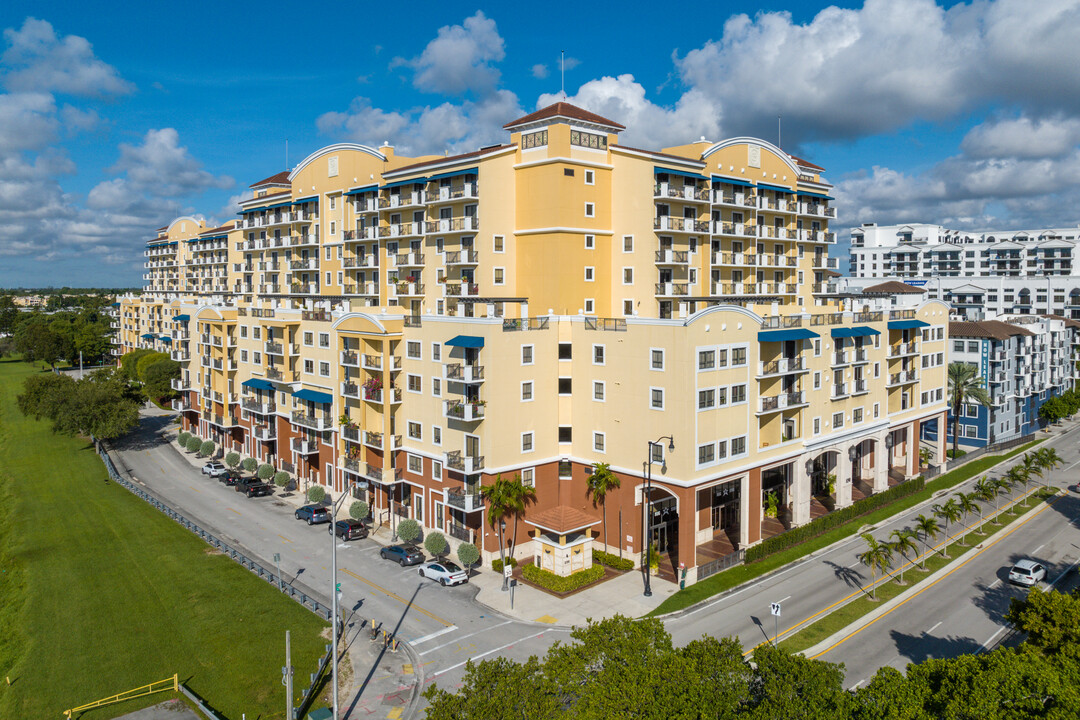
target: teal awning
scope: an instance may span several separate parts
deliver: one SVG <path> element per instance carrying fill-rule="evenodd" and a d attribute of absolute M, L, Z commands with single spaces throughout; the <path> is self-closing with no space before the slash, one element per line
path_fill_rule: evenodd
<path fill-rule="evenodd" d="M 794 194 L 794 192 L 791 188 L 779 186 L 772 185 L 763 183 L 760 183 L 756 186 L 760 189 L 764 189 L 774 191 L 787 193 Z"/>
<path fill-rule="evenodd" d="M 366 186 L 351 189 L 344 194 L 347 196 L 358 195 L 367 192 L 374 192 L 378 190 L 378 185 L 374 184 Z"/>
<path fill-rule="evenodd" d="M 799 190 L 797 194 L 800 196 L 812 197 L 827 200 L 834 200 L 834 198 L 830 196 L 824 194 Z"/>
<path fill-rule="evenodd" d="M 708 178 L 703 175 L 679 170 L 675 170 L 658 166 L 654 166 L 654 174 L 665 174 L 678 176 L 698 180 L 708 180 Z"/>
<path fill-rule="evenodd" d="M 473 167 L 470 168 L 444 173 L 432 176 L 427 179 L 429 182 L 465 175 L 474 175 L 478 174 L 478 168 Z"/>
<path fill-rule="evenodd" d="M 804 328 L 794 328 L 792 329 L 770 331 L 758 331 L 758 342 L 778 342 L 809 339 L 821 337 L 816 333 Z"/>
<path fill-rule="evenodd" d="M 888 329 L 893 330 L 917 329 L 929 326 L 929 323 L 919 320 L 900 320 L 898 321 L 890 321 L 888 324 Z"/>
<path fill-rule="evenodd" d="M 110 307 L 119 307 L 122 305 L 118 302 L 111 303 Z"/>
<path fill-rule="evenodd" d="M 181 314 L 174 316 L 173 321 L 176 322 L 190 322 L 190 316 L 186 314 Z"/>
<path fill-rule="evenodd" d="M 386 189 L 405 186 L 407 185 L 422 184 L 427 182 L 427 177 L 421 177 L 412 179 L 392 182 L 383 186 L 382 189 Z"/>
<path fill-rule="evenodd" d="M 727 183 L 739 186 L 750 187 L 754 186 L 749 182 L 741 179 L 725 177 L 725 176 L 712 175 L 712 182 L 720 182 Z"/>
<path fill-rule="evenodd" d="M 242 384 L 243 387 L 252 388 L 252 389 L 273 391 L 275 389 L 273 383 L 264 379 L 254 378 L 244 381 Z"/>
<path fill-rule="evenodd" d="M 141 339 L 156 339 L 155 335 L 151 333 L 146 333 L 141 335 Z"/>
<path fill-rule="evenodd" d="M 172 338 L 168 336 L 162 335 L 158 338 L 163 342 L 169 344 L 173 343 L 172 342 Z"/>
<path fill-rule="evenodd" d="M 288 202 L 281 202 L 283 203 L 278 203 L 267 206 L 258 207 L 242 209 L 239 213 L 242 214 L 258 212 L 291 206 L 294 203 Z"/>
<path fill-rule="evenodd" d="M 328 404 L 332 403 L 333 397 L 328 393 L 321 392 L 304 388 L 292 393 L 293 397 L 300 399 L 324 404 Z"/>
<path fill-rule="evenodd" d="M 192 243 L 206 241 L 226 239 L 229 237 L 225 234 L 220 234 L 218 235 L 206 236 L 202 236 L 186 241 Z"/>
<path fill-rule="evenodd" d="M 848 328 L 833 328 L 831 331 L 831 337 L 836 338 L 848 338 L 872 336 L 881 334 L 878 330 L 868 327 L 860 326 Z"/>
<path fill-rule="evenodd" d="M 454 347 L 469 348 L 483 348 L 485 342 L 483 337 L 459 335 L 446 342 L 445 345 Z"/>

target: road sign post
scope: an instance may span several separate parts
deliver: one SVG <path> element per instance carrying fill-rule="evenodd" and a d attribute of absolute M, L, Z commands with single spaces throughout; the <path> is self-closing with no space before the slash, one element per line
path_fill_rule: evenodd
<path fill-rule="evenodd" d="M 774 634 L 773 645 L 776 646 L 778 638 L 778 620 L 781 615 L 781 605 L 778 601 L 771 604 L 771 613 L 774 617 Z"/>
<path fill-rule="evenodd" d="M 283 581 L 281 576 L 280 565 L 280 560 L 281 558 L 280 553 L 274 553 L 273 558 L 276 568 L 279 590 L 283 590 Z"/>

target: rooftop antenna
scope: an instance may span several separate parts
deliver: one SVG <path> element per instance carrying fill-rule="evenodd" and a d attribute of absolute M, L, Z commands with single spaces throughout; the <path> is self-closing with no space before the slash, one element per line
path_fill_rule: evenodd
<path fill-rule="evenodd" d="M 560 64 L 561 82 L 561 88 L 560 92 L 563 99 L 566 100 L 565 85 L 565 50 L 561 50 Z"/>

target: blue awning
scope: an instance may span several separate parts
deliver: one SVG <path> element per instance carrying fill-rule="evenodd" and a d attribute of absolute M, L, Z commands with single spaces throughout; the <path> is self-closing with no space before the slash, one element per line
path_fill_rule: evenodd
<path fill-rule="evenodd" d="M 405 186 L 407 185 L 422 184 L 427 182 L 427 177 L 421 177 L 412 179 L 399 181 L 390 183 L 383 186 L 382 189 L 386 189 Z"/>
<path fill-rule="evenodd" d="M 712 175 L 712 182 L 722 182 L 745 187 L 752 187 L 752 183 L 741 179 L 725 177 L 725 176 Z"/>
<path fill-rule="evenodd" d="M 791 188 L 779 186 L 772 185 L 763 183 L 760 183 L 756 186 L 760 189 L 782 192 L 792 194 L 795 192 Z"/>
<path fill-rule="evenodd" d="M 155 335 L 151 333 L 146 333 L 141 335 L 141 339 L 156 339 Z"/>
<path fill-rule="evenodd" d="M 675 170 L 658 166 L 654 166 L 654 174 L 665 174 L 679 176 L 699 180 L 708 180 L 708 178 L 703 175 L 679 170 Z"/>
<path fill-rule="evenodd" d="M 267 390 L 272 391 L 275 389 L 273 383 L 265 379 L 253 378 L 243 382 L 241 386 L 258 390 Z"/>
<path fill-rule="evenodd" d="M 931 324 L 920 320 L 900 320 L 898 321 L 890 321 L 888 324 L 888 329 L 893 330 L 898 330 L 915 329 L 927 327 Z"/>
<path fill-rule="evenodd" d="M 881 334 L 878 330 L 868 327 L 860 326 L 848 328 L 833 328 L 830 335 L 834 338 L 848 338 L 872 336 Z"/>
<path fill-rule="evenodd" d="M 258 212 L 291 206 L 294 203 L 288 202 L 283 202 L 265 206 L 243 209 L 239 212 L 242 214 Z"/>
<path fill-rule="evenodd" d="M 378 185 L 376 184 L 351 189 L 344 194 L 347 196 L 358 195 L 367 192 L 374 192 L 378 190 Z"/>
<path fill-rule="evenodd" d="M 169 344 L 173 343 L 172 342 L 172 338 L 168 336 L 162 335 L 158 338 L 163 342 Z"/>
<path fill-rule="evenodd" d="M 432 176 L 427 179 L 429 182 L 449 178 L 465 175 L 474 175 L 478 174 L 478 168 L 474 167 L 445 173 Z"/>
<path fill-rule="evenodd" d="M 333 399 L 331 394 L 308 389 L 302 389 L 292 393 L 293 397 L 303 400 L 306 400 L 324 404 L 330 404 Z"/>
<path fill-rule="evenodd" d="M 466 348 L 483 348 L 485 342 L 483 337 L 459 335 L 443 344 L 448 346 Z"/>
<path fill-rule="evenodd" d="M 176 322 L 186 322 L 190 321 L 190 316 L 186 314 L 181 314 L 174 316 L 173 321 Z"/>
<path fill-rule="evenodd" d="M 826 200 L 834 200 L 834 198 L 830 196 L 824 194 L 799 190 L 797 194 L 800 196 L 813 197 Z"/>
<path fill-rule="evenodd" d="M 319 200 L 319 196 L 308 196 L 310 197 L 301 198 L 293 201 L 290 205 L 299 205 L 307 203 L 312 202 L 317 204 Z"/>
<path fill-rule="evenodd" d="M 121 305 L 121 303 L 117 302 L 111 303 L 110 307 L 120 307 Z"/>
<path fill-rule="evenodd" d="M 758 342 L 776 342 L 811 339 L 820 337 L 816 332 L 803 328 L 790 329 L 771 331 L 758 331 Z"/>

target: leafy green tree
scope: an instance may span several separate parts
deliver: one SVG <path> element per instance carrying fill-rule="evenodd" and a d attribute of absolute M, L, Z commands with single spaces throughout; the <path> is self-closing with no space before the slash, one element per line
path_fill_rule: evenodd
<path fill-rule="evenodd" d="M 406 518 L 400 521 L 397 526 L 397 535 L 407 544 L 413 544 L 419 538 L 421 531 L 419 524 L 413 519 Z"/>
<path fill-rule="evenodd" d="M 751 693 L 749 717 L 764 720 L 768 718 L 796 718 L 808 720 L 830 720 L 849 716 L 852 698 L 843 688 L 844 673 L 841 666 L 823 661 L 812 660 L 766 644 L 756 649 L 754 655 L 755 668 L 753 678 L 750 683 Z"/>
<path fill-rule="evenodd" d="M 1042 472 L 1037 473 L 1042 477 L 1045 472 L 1046 483 L 1046 487 L 1049 488 L 1051 471 L 1065 463 L 1055 448 L 1040 448 L 1034 451 L 1034 463 Z"/>
<path fill-rule="evenodd" d="M 51 330 L 47 322 L 39 317 L 20 325 L 14 335 L 16 351 L 22 353 L 24 360 L 31 362 L 39 361 L 44 362 L 54 369 L 60 360 L 67 358 L 71 355 L 71 346 L 63 336 Z"/>
<path fill-rule="evenodd" d="M 480 553 L 478 549 L 474 544 L 467 542 L 463 542 L 458 546 L 457 553 L 458 560 L 462 563 L 467 573 L 471 574 L 472 567 L 480 561 Z"/>
<path fill-rule="evenodd" d="M 1068 414 L 1066 404 L 1059 396 L 1053 396 L 1041 404 L 1038 410 L 1038 417 L 1047 424 L 1052 424 L 1058 422 Z"/>
<path fill-rule="evenodd" d="M 151 351 L 138 358 L 136 364 L 135 379 L 145 384 L 147 381 L 147 371 L 153 366 L 159 363 L 168 362 L 172 362 L 168 354 L 160 352 Z M 176 368 L 179 369 L 179 363 L 176 363 Z"/>
<path fill-rule="evenodd" d="M 937 537 L 940 531 L 940 528 L 936 517 L 921 514 L 917 516 L 915 523 L 915 529 L 923 541 L 925 551 L 923 556 L 922 565 L 924 571 L 926 568 L 926 558 L 929 554 L 929 540 Z"/>
<path fill-rule="evenodd" d="M 361 501 L 356 501 L 350 504 L 349 514 L 352 519 L 361 520 L 367 518 L 369 511 L 368 503 Z"/>
<path fill-rule="evenodd" d="M 935 515 L 943 522 L 944 528 L 945 544 L 942 550 L 942 556 L 947 559 L 951 557 L 948 554 L 949 534 L 948 530 L 951 523 L 954 523 L 959 520 L 960 512 L 958 504 L 955 498 L 949 498 L 946 502 L 933 506 L 932 509 Z"/>
<path fill-rule="evenodd" d="M 186 448 L 189 452 L 196 453 L 198 452 L 201 446 L 202 442 L 197 436 L 192 435 L 188 440 L 186 444 Z"/>
<path fill-rule="evenodd" d="M 1004 475 L 1009 481 L 1013 485 L 1023 484 L 1026 493 L 1029 486 L 1031 475 L 1026 469 L 1024 465 L 1020 464 L 1009 469 Z"/>
<path fill-rule="evenodd" d="M 131 382 L 138 382 L 139 378 L 137 372 L 137 364 L 142 357 L 152 354 L 154 351 L 144 348 L 139 348 L 121 356 L 120 361 L 122 370 L 127 379 Z"/>
<path fill-rule="evenodd" d="M 324 488 L 319 485 L 314 485 L 309 488 L 306 495 L 309 502 L 317 504 L 322 502 L 325 499 L 326 495 Z"/>
<path fill-rule="evenodd" d="M 983 385 L 983 379 L 978 377 L 976 365 L 960 362 L 953 362 L 948 365 L 948 395 L 953 416 L 953 454 L 955 458 L 958 447 L 959 429 L 959 420 L 964 404 L 979 404 L 988 407 L 991 403 L 990 398 Z"/>
<path fill-rule="evenodd" d="M 609 547 L 609 540 L 606 517 L 606 496 L 611 490 L 618 489 L 621 483 L 617 475 L 610 470 L 609 463 L 594 463 L 593 472 L 587 477 L 587 492 L 593 496 L 594 502 L 599 502 L 601 506 L 604 531 L 604 546 Z"/>
<path fill-rule="evenodd" d="M 852 717 L 861 720 L 928 720 L 923 708 L 925 699 L 929 694 L 929 689 L 923 684 L 911 681 L 895 668 L 887 665 L 879 669 L 867 684 L 859 688 L 857 693 L 852 699 Z"/>
<path fill-rule="evenodd" d="M 282 471 L 278 471 L 274 476 L 274 484 L 278 487 L 284 489 L 291 483 L 291 477 L 288 472 Z"/>
<path fill-rule="evenodd" d="M 51 419 L 54 432 L 72 435 L 91 436 L 100 440 L 120 437 L 138 424 L 138 404 L 126 397 L 126 387 L 109 373 L 96 373 L 78 381 L 66 376 L 31 376 L 24 382 L 24 392 L 15 400 L 22 413 L 40 419 Z"/>
<path fill-rule="evenodd" d="M 209 457 L 214 453 L 216 446 L 214 442 L 210 440 L 205 440 L 201 445 L 199 449 L 199 454 L 205 457 Z"/>
<path fill-rule="evenodd" d="M 0 337 L 0 358 L 7 356 L 16 354 L 16 345 L 13 337 Z"/>
<path fill-rule="evenodd" d="M 186 447 L 187 442 L 190 438 L 191 434 L 185 431 L 180 431 L 177 436 L 177 443 L 182 447 Z"/>
<path fill-rule="evenodd" d="M 61 374 L 48 373 L 28 376 L 24 381 L 23 391 L 16 399 L 16 404 L 24 415 L 40 420 L 44 419 L 53 420 L 61 413 L 67 399 L 74 394 L 76 382 L 72 377 Z"/>
<path fill-rule="evenodd" d="M 491 526 L 498 534 L 500 559 L 505 567 L 505 543 L 503 521 L 509 517 L 513 517 L 513 547 L 517 547 L 516 541 L 520 515 L 524 512 L 528 504 L 536 501 L 535 488 L 525 486 L 519 474 L 512 479 L 503 478 L 500 472 L 496 477 L 492 484 L 481 488 L 482 492 L 488 503 L 488 519 Z M 503 584 L 505 588 L 508 580 L 504 577 Z"/>
<path fill-rule="evenodd" d="M 273 476 L 275 471 L 272 465 L 264 463 L 258 467 L 256 475 L 260 480 L 267 481 Z"/>
<path fill-rule="evenodd" d="M 240 462 L 240 454 L 236 452 L 228 452 L 224 458 L 224 462 L 229 468 L 233 469 L 237 468 Z"/>
<path fill-rule="evenodd" d="M 20 312 L 14 302 L 13 298 L 9 295 L 0 295 L 0 335 L 6 335 L 14 332 Z M 0 355 L 5 354 L 0 351 Z"/>
<path fill-rule="evenodd" d="M 867 544 L 867 549 L 858 555 L 859 562 L 872 570 L 872 599 L 876 601 L 876 576 L 880 570 L 883 575 L 891 565 L 892 550 L 888 543 L 880 542 L 869 533 L 865 533 L 861 536 Z"/>
<path fill-rule="evenodd" d="M 1016 629 L 1026 634 L 1027 642 L 1048 654 L 1066 653 L 1075 658 L 1080 657 L 1080 598 L 1075 594 L 1033 588 L 1024 599 L 1012 598 L 1006 618 Z"/>
<path fill-rule="evenodd" d="M 891 551 L 899 554 L 901 559 L 899 571 L 899 585 L 904 585 L 904 565 L 907 559 L 907 554 L 910 553 L 917 558 L 917 545 L 914 539 L 916 535 L 910 530 L 905 528 L 893 530 L 890 534 L 890 538 L 889 547 Z"/>
<path fill-rule="evenodd" d="M 449 550 L 449 545 L 444 535 L 436 530 L 425 535 L 424 546 L 428 553 L 434 557 L 439 558 L 443 557 Z"/>
<path fill-rule="evenodd" d="M 244 459 L 241 465 L 244 470 L 250 473 L 254 473 L 259 465 L 258 461 L 254 458 L 249 457 L 249 458 Z"/>
<path fill-rule="evenodd" d="M 981 523 L 981 508 L 974 493 L 957 493 L 957 504 L 962 516 L 961 522 L 973 513 L 979 513 Z M 966 535 L 970 528 L 965 522 L 964 531 L 960 539 L 960 544 L 965 544 Z"/>
<path fill-rule="evenodd" d="M 423 694 L 430 704 L 424 716 L 429 720 L 554 720 L 566 717 L 562 709 L 563 705 L 552 684 L 543 671 L 543 665 L 535 656 L 520 664 L 507 658 L 500 657 L 479 663 L 467 662 L 460 692 L 449 692 L 432 683 Z"/>
<path fill-rule="evenodd" d="M 164 398 L 173 395 L 171 384 L 172 380 L 181 378 L 181 364 L 166 357 L 165 358 L 150 364 L 143 369 L 143 387 L 148 397 L 155 398 Z"/>

